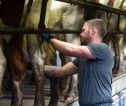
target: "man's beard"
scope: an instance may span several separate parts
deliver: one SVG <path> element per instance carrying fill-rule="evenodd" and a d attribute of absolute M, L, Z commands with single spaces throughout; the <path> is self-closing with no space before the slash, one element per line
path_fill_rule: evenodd
<path fill-rule="evenodd" d="M 87 45 L 87 43 L 83 41 L 83 38 L 81 38 L 81 45 Z"/>
<path fill-rule="evenodd" d="M 86 36 L 88 37 L 82 38 L 81 39 L 81 44 L 84 45 L 88 45 L 90 43 L 91 39 L 90 35 Z"/>

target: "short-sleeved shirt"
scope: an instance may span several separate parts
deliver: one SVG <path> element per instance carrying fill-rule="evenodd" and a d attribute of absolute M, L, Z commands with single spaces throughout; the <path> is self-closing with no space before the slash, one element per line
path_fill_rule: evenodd
<path fill-rule="evenodd" d="M 103 43 L 98 43 L 96 44 L 91 44 L 87 45 L 93 57 L 92 59 L 80 58 L 76 58 L 78 59 L 73 60 L 73 64 L 77 66 L 79 71 L 79 76 L 78 74 L 79 81 L 78 86 L 79 98 L 79 102 L 80 106 L 90 105 L 102 103 L 112 103 L 112 90 L 111 86 L 112 82 L 112 73 L 113 59 L 112 52 L 110 48 L 107 44 Z"/>

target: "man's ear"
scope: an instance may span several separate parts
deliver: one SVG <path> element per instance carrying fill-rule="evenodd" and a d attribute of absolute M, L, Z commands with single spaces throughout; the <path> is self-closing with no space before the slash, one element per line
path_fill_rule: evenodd
<path fill-rule="evenodd" d="M 93 36 L 97 31 L 95 27 L 92 27 L 91 29 Z"/>

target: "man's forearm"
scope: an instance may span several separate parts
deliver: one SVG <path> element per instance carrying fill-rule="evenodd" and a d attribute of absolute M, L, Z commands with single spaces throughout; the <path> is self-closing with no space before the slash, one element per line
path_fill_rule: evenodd
<path fill-rule="evenodd" d="M 65 53 L 64 44 L 65 43 L 54 38 L 52 39 L 50 39 L 49 43 L 55 48 L 59 51 L 62 51 L 60 52 Z"/>
<path fill-rule="evenodd" d="M 69 43 L 58 40 L 54 38 L 52 39 L 50 39 L 49 43 L 55 48 L 59 51 L 66 55 L 72 55 L 71 52 L 73 50 L 75 50 L 75 45 L 73 45 Z"/>
<path fill-rule="evenodd" d="M 54 38 L 53 38 L 49 40 L 49 43 L 56 49 L 62 53 L 69 56 L 81 58 L 84 57 L 91 59 L 92 58 L 92 54 L 87 46 L 80 46 L 68 43 L 68 42 L 61 41 Z"/>
<path fill-rule="evenodd" d="M 59 77 L 63 76 L 61 72 L 60 71 L 60 67 L 58 66 L 51 66 L 45 65 L 44 68 L 44 73 L 46 76 L 55 77 Z"/>

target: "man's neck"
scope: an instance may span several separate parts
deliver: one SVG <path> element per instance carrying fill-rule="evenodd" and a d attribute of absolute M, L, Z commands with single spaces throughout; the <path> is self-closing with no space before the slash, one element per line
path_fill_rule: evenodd
<path fill-rule="evenodd" d="M 102 39 L 100 38 L 96 38 L 94 39 L 89 43 L 93 44 L 100 43 L 102 42 Z"/>

